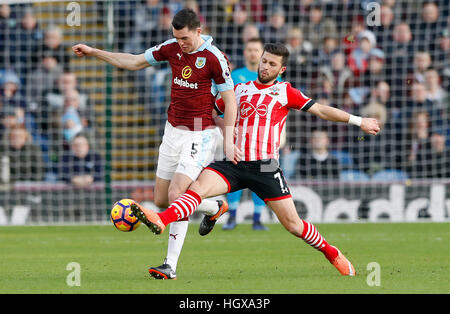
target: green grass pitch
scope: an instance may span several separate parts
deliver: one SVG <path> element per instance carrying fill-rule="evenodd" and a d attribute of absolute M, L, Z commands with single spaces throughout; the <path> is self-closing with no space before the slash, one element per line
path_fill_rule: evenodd
<path fill-rule="evenodd" d="M 450 223 L 426 223 L 402 224 L 384 223 L 362 224 L 316 224 L 319 230 L 329 243 L 337 246 L 355 265 L 357 276 L 353 278 L 342 277 L 332 265 L 318 252 L 284 230 L 281 225 L 273 224 L 267 232 L 251 231 L 251 225 L 242 224 L 232 231 L 222 231 L 220 225 L 209 235 L 203 238 L 197 234 L 198 224 L 191 224 L 177 270 L 178 280 L 166 281 L 156 280 L 148 276 L 147 267 L 161 265 L 166 253 L 168 230 L 162 235 L 153 235 L 144 225 L 130 233 L 119 232 L 111 225 L 91 226 L 33 226 L 0 228 L 0 293 L 138 293 L 163 294 L 182 293 L 205 294 L 283 294 L 330 293 L 450 293 Z M 72 272 L 65 267 L 72 262 L 80 264 L 80 286 L 68 286 L 66 279 Z M 378 262 L 380 273 L 374 273 L 375 269 L 366 267 L 371 262 Z M 375 277 L 379 279 L 379 285 L 373 285 Z"/>

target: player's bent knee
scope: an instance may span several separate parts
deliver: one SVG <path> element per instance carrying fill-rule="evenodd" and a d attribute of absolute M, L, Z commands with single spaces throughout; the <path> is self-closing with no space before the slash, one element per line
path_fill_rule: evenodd
<path fill-rule="evenodd" d="M 172 203 L 184 193 L 177 190 L 169 190 L 168 195 L 168 199 L 170 204 Z"/>
<path fill-rule="evenodd" d="M 163 197 L 165 198 L 159 198 L 155 196 L 154 202 L 157 207 L 161 208 L 165 208 L 169 207 L 169 204 L 167 198 Z"/>
<path fill-rule="evenodd" d="M 198 194 L 202 199 L 206 197 L 206 194 L 207 192 L 199 181 L 196 181 L 192 183 L 189 188 L 190 190 Z"/>
<path fill-rule="evenodd" d="M 154 199 L 154 203 L 157 207 L 162 208 L 166 208 L 170 205 L 168 201 L 167 194 L 167 192 L 166 191 L 165 195 L 159 192 L 158 190 L 157 192 L 155 187 Z"/>
<path fill-rule="evenodd" d="M 287 231 L 297 237 L 300 237 L 302 233 L 301 227 L 296 221 L 292 220 L 293 221 L 287 221 L 283 223 L 283 225 Z"/>

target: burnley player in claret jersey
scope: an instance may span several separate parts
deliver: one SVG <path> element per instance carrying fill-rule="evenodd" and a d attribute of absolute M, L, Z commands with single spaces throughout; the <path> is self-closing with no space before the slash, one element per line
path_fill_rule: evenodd
<path fill-rule="evenodd" d="M 315 115 L 324 120 L 348 123 L 359 126 L 366 133 L 376 135 L 380 129 L 376 119 L 355 116 L 335 108 L 319 104 L 286 82 L 277 82 L 276 78 L 286 70 L 286 64 L 289 53 L 285 46 L 280 44 L 266 44 L 259 64 L 257 80 L 235 86 L 235 92 L 238 105 L 237 132 L 235 143 L 242 151 L 241 161 L 237 164 L 230 161 L 215 161 L 204 169 L 198 178 L 181 197 L 174 202 L 163 213 L 156 213 L 140 206 L 145 222 L 155 234 L 162 233 L 167 225 L 192 214 L 204 198 L 220 195 L 241 189 L 248 188 L 257 194 L 274 212 L 283 226 L 291 233 L 322 253 L 326 258 L 342 275 L 351 276 L 356 275 L 354 265 L 334 246 L 329 244 L 313 224 L 301 219 L 298 215 L 289 189 L 278 163 L 280 135 L 290 109 L 304 111 Z M 205 215 L 201 223 L 199 231 L 201 235 L 206 235 L 212 230 L 217 220 L 226 210 L 219 210 L 215 215 Z M 227 104 L 219 100 L 217 104 L 218 109 L 225 111 Z M 223 124 L 220 118 L 216 118 L 218 124 Z"/>
<path fill-rule="evenodd" d="M 155 203 L 158 207 L 166 208 L 186 191 L 190 184 L 195 181 L 203 168 L 213 161 L 217 142 L 220 137 L 220 132 L 212 117 L 216 96 L 220 95 L 226 105 L 224 117 L 225 123 L 230 128 L 223 135 L 224 153 L 228 159 L 235 163 L 239 161 L 240 151 L 235 147 L 233 142 L 236 113 L 236 101 L 228 61 L 224 54 L 212 44 L 212 37 L 202 35 L 199 18 L 193 10 L 185 8 L 179 11 L 174 17 L 172 23 L 173 38 L 153 47 L 138 55 L 110 52 L 79 44 L 71 47 L 77 56 L 93 56 L 107 62 L 116 67 L 129 70 L 138 70 L 164 62 L 169 62 L 172 72 L 171 100 L 168 110 L 168 120 L 165 126 L 164 134 L 160 148 L 155 183 Z M 162 266 L 149 268 L 150 275 L 160 279 L 175 279 L 177 262 L 182 249 L 188 225 L 187 216 L 171 225 L 167 257 Z M 200 206 L 200 211 L 213 214 L 222 208 L 227 208 L 226 201 L 204 200 Z"/>

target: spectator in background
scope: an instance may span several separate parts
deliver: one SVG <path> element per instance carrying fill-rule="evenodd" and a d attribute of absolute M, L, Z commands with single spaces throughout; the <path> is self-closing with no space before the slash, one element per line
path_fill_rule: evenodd
<path fill-rule="evenodd" d="M 62 29 L 54 25 L 51 25 L 45 30 L 43 42 L 38 44 L 36 48 L 34 64 L 38 67 L 42 63 L 44 58 L 51 56 L 55 59 L 59 67 L 64 71 L 69 71 L 70 65 L 70 55 L 66 52 L 66 48 L 63 43 L 63 33 Z"/>
<path fill-rule="evenodd" d="M 376 102 L 382 104 L 384 107 L 389 108 L 393 108 L 392 104 L 390 100 L 390 88 L 389 84 L 385 81 L 380 81 L 372 88 L 371 93 L 371 102 Z"/>
<path fill-rule="evenodd" d="M 48 90 L 44 91 L 42 97 L 35 100 L 36 103 L 32 106 L 37 110 L 33 113 L 36 117 L 41 134 L 42 137 L 50 143 L 57 143 L 59 140 L 60 134 L 58 130 L 60 127 L 59 119 L 57 118 L 58 112 L 63 111 L 65 100 L 65 96 L 68 91 L 76 90 L 78 93 L 78 111 L 86 118 L 86 122 L 89 127 L 92 126 L 92 119 L 91 106 L 89 100 L 88 94 L 82 91 L 78 87 L 78 83 L 76 75 L 72 72 L 63 72 L 58 78 L 55 86 Z"/>
<path fill-rule="evenodd" d="M 414 33 L 416 36 L 415 40 L 421 49 L 428 49 L 433 51 L 437 48 L 435 45 L 440 32 L 448 27 L 447 22 L 445 16 L 440 19 L 440 15 L 439 13 L 440 9 L 438 5 L 435 1 L 424 1 L 422 5 L 421 16 L 421 20 L 415 25 L 414 29 Z"/>
<path fill-rule="evenodd" d="M 440 35 L 437 40 L 437 46 L 438 48 L 436 52 L 435 66 L 441 74 L 442 80 L 442 86 L 450 86 L 450 31 L 447 27 L 447 29 L 441 31 Z"/>
<path fill-rule="evenodd" d="M 53 55 L 53 52 L 48 51 L 43 53 L 42 58 L 36 69 L 29 74 L 27 78 L 26 91 L 26 96 L 27 100 L 30 105 L 29 111 L 36 113 L 37 110 L 40 110 L 38 104 L 41 103 L 44 92 L 45 91 L 53 89 L 58 79 L 64 71 L 58 61 L 57 57 Z"/>
<path fill-rule="evenodd" d="M 27 105 L 25 97 L 21 93 L 19 89 L 21 84 L 20 80 L 16 73 L 12 71 L 6 71 L 1 79 L 0 86 L 0 101 L 2 112 L 3 120 L 2 125 L 6 128 L 10 128 L 16 125 L 20 125 L 25 127 L 29 126 L 28 123 L 32 124 L 31 118 L 27 114 Z"/>
<path fill-rule="evenodd" d="M 440 131 L 444 123 L 443 119 L 445 119 L 443 107 L 439 108 L 438 106 L 434 105 L 432 100 L 428 97 L 426 85 L 421 83 L 414 83 L 412 86 L 411 96 L 407 104 L 407 108 L 403 109 L 404 115 L 404 121 L 411 121 L 414 112 L 421 111 L 426 111 L 428 114 L 428 118 L 432 123 L 434 133 L 435 132 Z M 406 130 L 408 126 L 402 126 Z"/>
<path fill-rule="evenodd" d="M 288 30 L 286 42 L 286 48 L 289 50 L 290 54 L 288 61 L 287 69 L 285 73 L 286 79 L 288 81 L 296 88 L 303 89 L 310 87 L 312 78 L 312 56 L 313 48 L 312 44 L 305 40 L 304 41 L 302 29 L 298 27 L 292 27 Z"/>
<path fill-rule="evenodd" d="M 371 89 L 371 93 L 369 103 L 377 103 L 381 105 L 385 108 L 386 112 L 386 120 L 385 124 L 380 133 L 389 135 L 393 141 L 398 141 L 402 138 L 396 137 L 399 136 L 398 131 L 395 126 L 397 125 L 401 125 L 401 115 L 400 108 L 396 108 L 391 100 L 390 93 L 390 88 L 389 84 L 385 81 L 379 81 L 376 86 Z"/>
<path fill-rule="evenodd" d="M 79 134 L 73 138 L 70 144 L 70 150 L 65 153 L 62 160 L 61 173 L 61 179 L 66 182 L 69 183 L 78 188 L 84 188 L 88 187 L 94 183 L 103 180 L 103 161 L 100 155 L 91 149 L 90 145 L 86 136 Z"/>
<path fill-rule="evenodd" d="M 58 78 L 56 82 L 56 86 L 51 89 L 44 91 L 42 98 L 42 103 L 39 111 L 50 112 L 54 110 L 63 108 L 64 104 L 64 96 L 67 91 L 73 90 L 77 90 L 79 93 L 79 111 L 87 113 L 91 111 L 91 107 L 89 99 L 89 95 L 84 91 L 80 89 L 78 85 L 78 81 L 75 73 L 71 72 L 63 72 Z M 89 115 L 85 114 L 86 118 Z"/>
<path fill-rule="evenodd" d="M 345 54 L 340 51 L 336 51 L 331 57 L 330 66 L 324 65 L 319 68 L 319 76 L 324 75 L 330 83 L 332 87 L 333 93 L 336 99 L 342 100 L 342 98 L 345 92 L 352 83 L 353 79 L 353 74 L 351 70 L 346 66 L 346 61 Z M 339 105 L 341 102 L 339 100 Z"/>
<path fill-rule="evenodd" d="M 206 28 L 207 27 L 205 18 L 201 12 L 200 9 L 198 2 L 195 0 L 187 0 L 185 1 L 184 2 L 184 7 L 190 8 L 191 9 L 196 13 L 199 18 L 202 29 Z M 173 13 L 174 9 L 172 7 L 171 10 Z M 184 8 L 182 4 L 180 9 Z M 174 11 L 178 12 L 178 10 L 176 10 Z"/>
<path fill-rule="evenodd" d="M 381 47 L 382 50 L 392 55 L 391 57 L 393 61 L 398 60 L 395 58 L 410 56 L 411 52 L 416 51 L 413 49 L 413 34 L 409 25 L 409 24 L 402 22 L 394 26 L 393 35 L 393 42 L 387 43 Z"/>
<path fill-rule="evenodd" d="M 138 33 L 149 31 L 157 26 L 159 16 L 163 7 L 162 1 L 156 0 L 145 0 L 143 4 L 139 5 L 136 10 L 134 18 L 135 22 L 135 28 L 136 26 L 135 32 Z"/>
<path fill-rule="evenodd" d="M 320 4 L 317 5 L 313 4 L 309 8 L 309 12 L 308 17 L 305 21 L 301 21 L 301 27 L 304 31 L 305 39 L 312 43 L 314 49 L 319 49 L 321 45 L 324 41 L 324 37 L 326 36 L 334 38 L 338 38 L 337 29 L 337 25 L 332 19 L 328 18 L 324 18 L 322 8 Z"/>
<path fill-rule="evenodd" d="M 230 69 L 233 70 L 237 68 L 240 68 L 245 66 L 244 62 L 243 51 L 245 43 L 249 40 L 255 38 L 260 38 L 260 34 L 259 29 L 255 24 L 248 22 L 242 25 L 242 32 L 238 33 L 238 37 L 233 37 L 230 33 L 226 32 L 222 29 L 221 31 L 224 32 L 222 36 L 223 47 L 226 47 L 225 50 L 230 65 Z M 226 42 L 228 39 L 228 45 Z"/>
<path fill-rule="evenodd" d="M 243 29 L 242 34 L 242 42 L 244 43 L 248 41 L 249 39 L 254 38 L 261 38 L 259 29 L 255 24 L 251 23 L 246 23 Z"/>
<path fill-rule="evenodd" d="M 411 70 L 414 50 L 413 37 L 410 26 L 406 23 L 403 22 L 395 25 L 391 43 L 387 43 L 380 48 L 386 53 L 386 68 L 389 70 L 387 74 L 391 79 L 391 84 L 393 95 L 397 99 L 403 96 L 406 89 L 407 77 Z"/>
<path fill-rule="evenodd" d="M 40 145 L 43 152 L 45 161 L 49 166 L 52 161 L 58 160 L 61 152 L 63 140 L 61 127 L 60 114 L 63 110 L 64 106 L 64 99 L 67 91 L 78 90 L 79 106 L 79 110 L 86 119 L 88 125 L 92 126 L 92 117 L 91 108 L 88 95 L 79 90 L 76 75 L 72 72 L 62 72 L 59 76 L 55 83 L 48 89 L 43 92 L 42 95 L 30 100 L 31 113 L 36 121 L 36 134 L 34 134 L 36 143 Z M 49 181 L 54 179 L 49 177 Z M 53 174 L 48 175 L 53 176 Z"/>
<path fill-rule="evenodd" d="M 382 103 L 371 101 L 361 109 L 361 116 L 365 117 L 372 116 L 378 120 L 381 130 L 376 137 L 358 136 L 351 151 L 357 169 L 371 175 L 383 169 L 396 168 L 398 162 L 401 162 L 401 156 L 396 148 L 399 147 L 397 142 L 393 137 L 390 131 L 388 110 Z"/>
<path fill-rule="evenodd" d="M 377 44 L 381 47 L 385 45 L 389 45 L 392 41 L 393 32 L 394 28 L 394 13 L 392 8 L 386 4 L 382 4 L 380 8 L 380 25 L 368 26 L 368 30 L 372 31 L 376 37 Z"/>
<path fill-rule="evenodd" d="M 414 53 L 413 36 L 410 27 L 407 23 L 403 22 L 395 25 L 393 35 L 393 42 L 385 44 L 382 48 L 386 55 L 386 63 L 387 75 L 390 79 L 391 93 L 394 102 L 397 103 L 396 107 L 401 107 L 404 103 L 407 97 L 408 83 L 407 79 L 412 67 L 413 53 Z"/>
<path fill-rule="evenodd" d="M 364 30 L 358 34 L 358 47 L 353 50 L 350 55 L 348 59 L 348 65 L 351 70 L 355 76 L 360 76 L 366 72 L 368 68 L 369 64 L 369 60 L 371 51 L 376 47 L 376 38 L 374 34 L 368 30 Z"/>
<path fill-rule="evenodd" d="M 64 95 L 65 91 L 75 89 L 80 92 L 81 101 L 80 106 L 83 108 L 88 106 L 89 99 L 88 94 L 83 92 L 78 85 L 78 80 L 76 75 L 72 72 L 63 72 L 58 78 L 57 82 L 57 86 L 49 92 L 54 92 L 47 95 L 47 99 L 53 107 L 57 108 L 58 107 L 62 108 L 63 104 Z"/>
<path fill-rule="evenodd" d="M 243 46 L 248 38 L 243 38 L 244 34 L 244 29 L 246 28 L 248 21 L 248 15 L 247 10 L 245 5 L 239 4 L 233 5 L 232 20 L 219 27 L 221 28 L 219 30 L 220 36 L 218 42 L 224 49 L 229 61 L 232 65 L 231 69 L 235 68 L 239 68 L 244 66 L 243 50 L 244 50 Z M 249 38 L 254 38 L 259 37 L 259 33 L 258 36 Z"/>
<path fill-rule="evenodd" d="M 313 90 L 316 96 L 316 100 L 318 96 L 319 97 L 326 101 L 327 106 L 329 104 L 334 92 L 333 87 L 332 81 L 329 77 L 322 75 L 318 77 L 317 82 L 317 86 L 314 87 Z M 326 121 L 322 121 L 318 120 L 318 123 L 329 123 Z"/>
<path fill-rule="evenodd" d="M 441 79 L 437 70 L 434 68 L 429 67 L 424 74 L 424 81 L 426 89 L 427 94 L 427 98 L 431 100 L 436 108 L 443 110 L 445 106 L 444 101 L 448 100 L 447 99 L 447 91 L 442 87 L 441 83 Z"/>
<path fill-rule="evenodd" d="M 438 133 L 434 133 L 431 137 L 431 166 L 427 173 L 426 178 L 450 178 L 450 155 L 446 143 L 445 135 Z"/>
<path fill-rule="evenodd" d="M 39 148 L 32 143 L 32 139 L 28 131 L 22 126 L 16 125 L 6 132 L 6 138 L 4 143 L 0 147 L 0 156 L 7 156 L 9 160 L 10 174 L 10 178 L 13 182 L 20 181 L 43 181 L 43 165 L 42 154 Z"/>
<path fill-rule="evenodd" d="M 13 13 L 9 4 L 3 3 L 0 6 L 0 69 L 5 69 L 11 67 L 10 61 L 11 37 L 12 33 L 17 25 L 17 21 Z"/>
<path fill-rule="evenodd" d="M 407 156 L 405 159 L 407 162 L 406 170 L 410 178 L 423 178 L 427 176 L 427 172 L 431 164 L 431 127 L 429 115 L 427 111 L 415 111 L 409 121 L 408 136 L 408 150 L 406 150 Z"/>
<path fill-rule="evenodd" d="M 424 77 L 425 72 L 428 68 L 432 66 L 432 59 L 430 54 L 426 51 L 418 51 L 414 54 L 413 61 L 413 68 L 407 79 L 411 84 L 411 82 L 415 82 L 424 83 L 425 81 L 425 75 Z"/>
<path fill-rule="evenodd" d="M 2 107 L 0 113 L 0 130 L 3 134 L 9 130 L 16 126 L 22 126 L 23 128 L 23 124 L 20 121 L 22 120 L 21 113 L 16 110 L 15 108 L 7 106 L 5 108 L 1 103 L 1 99 L 0 101 L 0 105 L 2 105 Z"/>
<path fill-rule="evenodd" d="M 324 34 L 323 43 L 323 44 L 319 46 L 319 48 L 314 50 L 314 56 L 315 56 L 313 60 L 315 67 L 317 68 L 321 66 L 330 66 L 331 62 L 331 58 L 335 52 L 336 53 L 339 49 L 338 46 L 338 42 L 336 38 L 331 36 L 325 35 Z"/>
<path fill-rule="evenodd" d="M 223 31 L 222 26 L 232 21 L 233 19 L 233 14 L 235 7 L 239 2 L 239 0 L 226 0 L 222 1 L 201 1 L 202 8 L 205 12 L 209 12 L 205 16 L 207 20 L 207 24 L 217 26 L 216 32 L 219 34 Z M 223 37 L 219 35 L 217 38 Z"/>
<path fill-rule="evenodd" d="M 285 43 L 286 39 L 288 28 L 286 24 L 286 14 L 282 6 L 278 5 L 268 11 L 269 15 L 269 20 L 264 26 L 261 32 L 262 35 L 265 43 Z"/>
<path fill-rule="evenodd" d="M 366 30 L 365 25 L 365 21 L 364 17 L 360 15 L 357 15 L 352 18 L 351 28 L 348 33 L 342 38 L 341 45 L 340 45 L 348 58 L 353 50 L 357 48 L 359 44 L 358 37 L 359 39 L 359 33 L 360 33 L 365 30 Z"/>
<path fill-rule="evenodd" d="M 137 3 L 132 13 L 130 13 L 134 16 L 121 18 L 123 23 L 128 23 L 127 27 L 132 27 L 128 33 L 124 29 L 120 28 L 119 35 L 122 40 L 125 51 L 131 53 L 141 53 L 147 46 L 146 38 L 142 36 L 152 33 L 150 32 L 157 27 L 159 21 L 159 17 L 162 11 L 163 7 L 162 1 L 156 0 L 148 0 Z M 129 10 L 130 5 L 130 1 L 127 1 L 121 5 L 119 0 L 119 7 L 122 11 Z M 161 39 L 154 38 L 153 40 L 159 43 Z"/>
<path fill-rule="evenodd" d="M 79 93 L 75 89 L 66 91 L 64 98 L 64 107 L 63 112 L 61 118 L 61 123 L 63 131 L 63 138 L 66 143 L 70 143 L 75 136 L 81 132 L 84 128 L 85 122 L 84 124 L 83 119 L 78 110 L 79 108 Z"/>
<path fill-rule="evenodd" d="M 336 24 L 338 33 L 339 33 L 339 38 L 343 37 L 345 32 L 346 32 L 350 29 L 353 22 L 352 17 L 361 14 L 363 14 L 365 10 L 359 1 L 346 0 L 334 1 L 324 0 L 326 1 L 321 1 L 324 9 L 323 14 L 333 19 Z"/>
<path fill-rule="evenodd" d="M 36 17 L 32 8 L 27 5 L 24 10 L 18 26 L 10 34 L 10 42 L 11 46 L 9 48 L 10 58 L 10 62 L 17 73 L 21 73 L 22 77 L 26 76 L 27 72 L 35 68 L 37 64 L 35 58 L 36 48 L 43 38 L 43 35 L 38 23 L 37 17 Z"/>
<path fill-rule="evenodd" d="M 172 32 L 172 24 L 173 14 L 168 6 L 164 6 L 161 8 L 161 12 L 158 18 L 158 24 L 150 29 L 142 31 L 141 36 L 143 40 L 141 47 L 146 45 L 151 47 L 155 46 L 160 43 L 163 38 L 169 38 L 173 37 Z"/>
<path fill-rule="evenodd" d="M 340 167 L 338 159 L 332 155 L 329 150 L 329 146 L 330 142 L 328 134 L 325 130 L 317 129 L 312 132 L 310 140 L 310 150 L 305 154 L 301 154 L 299 158 L 297 170 L 297 177 L 301 179 L 311 179 L 315 180 L 320 179 L 339 179 Z"/>
<path fill-rule="evenodd" d="M 363 117 L 373 117 L 378 120 L 380 127 L 380 129 L 384 130 L 387 121 L 388 119 L 388 112 L 386 107 L 381 103 L 371 101 L 373 102 L 370 102 L 361 109 L 361 113 Z"/>
<path fill-rule="evenodd" d="M 385 55 L 383 51 L 377 48 L 374 48 L 369 51 L 369 55 L 367 71 L 362 74 L 361 81 L 362 85 L 366 87 L 372 88 L 376 86 L 380 81 L 386 81 L 389 79 L 386 74 L 385 61 Z"/>
<path fill-rule="evenodd" d="M 166 1 L 168 6 L 170 7 L 171 13 L 172 11 L 174 15 L 184 8 L 189 8 L 195 11 L 196 10 L 195 6 L 189 5 L 188 4 L 189 0 L 172 0 L 170 1 Z M 199 17 L 200 21 L 200 23 L 203 23 L 203 16 Z M 162 1 L 163 3 L 165 2 L 163 1 Z"/>
<path fill-rule="evenodd" d="M 245 66 L 237 69 L 235 69 L 231 72 L 231 76 L 235 85 L 242 83 L 246 83 L 250 81 L 256 80 L 258 76 L 257 72 L 260 59 L 263 52 L 263 41 L 259 38 L 252 38 L 247 41 L 244 45 L 244 49 L 243 54 L 244 54 Z"/>
<path fill-rule="evenodd" d="M 28 112 L 33 122 L 29 127 L 34 143 L 40 147 L 43 155 L 43 159 L 48 170 L 50 165 L 49 138 L 47 132 L 52 124 L 53 115 L 48 112 L 45 106 L 41 105 L 46 102 L 43 99 L 44 92 L 54 88 L 58 78 L 62 75 L 63 71 L 61 66 L 51 51 L 43 52 L 42 58 L 36 70 L 33 71 L 28 75 L 26 87 L 26 97 L 28 105 Z"/>

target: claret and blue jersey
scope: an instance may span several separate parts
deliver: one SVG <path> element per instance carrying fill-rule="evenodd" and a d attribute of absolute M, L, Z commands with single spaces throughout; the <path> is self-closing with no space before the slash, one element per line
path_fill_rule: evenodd
<path fill-rule="evenodd" d="M 212 112 L 218 92 L 232 90 L 234 86 L 231 76 L 227 58 L 219 49 L 212 44 L 213 40 L 211 36 L 201 35 L 205 42 L 195 51 L 190 53 L 183 53 L 175 38 L 167 40 L 163 43 L 149 49 L 145 53 L 145 57 L 148 63 L 152 65 L 156 65 L 162 62 L 169 62 L 172 70 L 172 78 L 171 101 L 168 111 L 168 120 L 174 127 L 183 126 L 191 130 L 198 130 L 197 121 L 201 121 L 201 130 L 215 124 L 212 118 Z"/>

